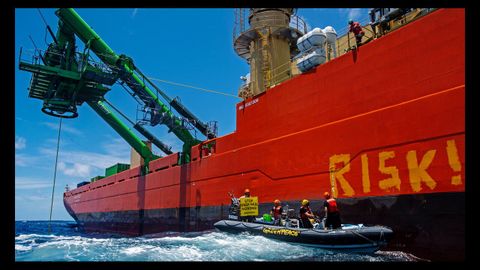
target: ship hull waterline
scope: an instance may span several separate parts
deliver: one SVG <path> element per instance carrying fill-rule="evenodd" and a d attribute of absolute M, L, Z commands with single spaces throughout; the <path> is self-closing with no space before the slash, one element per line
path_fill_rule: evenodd
<path fill-rule="evenodd" d="M 391 228 L 394 232 L 392 239 L 382 250 L 404 251 L 421 258 L 435 258 L 449 254 L 444 260 L 457 259 L 462 257 L 465 244 L 464 231 L 464 224 L 457 221 L 465 219 L 465 212 L 457 209 L 452 201 L 464 203 L 465 199 L 464 193 L 450 193 L 444 194 L 407 195 L 380 197 L 368 197 L 356 199 L 349 199 L 344 203 L 339 199 L 339 206 L 342 210 L 342 221 L 348 223 L 362 223 L 366 225 L 373 225 L 380 224 Z M 161 209 L 138 211 L 128 211 L 97 213 L 85 213 L 77 215 L 71 212 L 81 229 L 87 232 L 97 232 L 135 236 L 175 231 L 179 232 L 202 231 L 212 230 L 215 222 L 228 217 L 228 205 L 212 207 L 201 207 L 181 209 Z M 268 212 L 270 204 L 260 205 L 260 212 Z M 299 209 L 299 202 L 286 202 L 293 208 Z M 436 210 L 439 214 L 434 218 L 429 213 Z M 315 207 L 314 213 L 321 214 L 319 207 Z M 312 201 L 312 205 L 320 206 L 321 202 Z M 441 233 L 448 231 L 446 235 Z"/>

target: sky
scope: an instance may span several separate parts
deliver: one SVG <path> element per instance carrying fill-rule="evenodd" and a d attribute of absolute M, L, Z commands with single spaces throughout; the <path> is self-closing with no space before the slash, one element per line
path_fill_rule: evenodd
<path fill-rule="evenodd" d="M 250 71 L 245 60 L 236 55 L 233 46 L 232 34 L 234 23 L 234 9 L 221 8 L 207 9 L 166 9 L 140 9 L 106 9 L 98 8 L 94 9 L 78 8 L 77 12 L 116 53 L 130 56 L 138 68 L 148 77 L 198 87 L 228 94 L 223 95 L 156 81 L 156 85 L 171 97 L 179 97 L 182 103 L 202 121 L 218 121 L 218 137 L 235 132 L 235 105 L 242 100 L 235 97 L 242 82 L 240 78 Z M 41 112 L 42 100 L 27 97 L 31 73 L 18 69 L 21 47 L 23 60 L 30 59 L 33 48 L 32 38 L 37 48 L 44 50 L 51 41 L 38 9 L 28 9 L 20 8 L 15 11 L 15 220 L 49 220 L 58 132 L 60 118 L 53 117 Z M 130 146 L 87 105 L 77 107 L 79 116 L 73 119 L 63 119 L 61 131 L 52 217 L 53 220 L 73 220 L 64 208 L 63 195 L 66 185 L 72 187 L 95 176 L 105 174 L 105 169 L 115 163 L 130 163 Z M 366 22 L 369 9 L 335 9 L 307 8 L 297 10 L 297 15 L 305 20 L 309 28 L 333 26 L 339 34 L 345 33 L 348 19 Z M 137 104 L 123 88 L 115 84 L 104 97 L 123 113 L 135 121 L 137 114 Z M 148 129 L 175 152 L 181 150 L 182 143 L 162 125 Z M 55 34 L 58 21 L 53 9 L 39 9 Z M 83 42 L 77 42 L 78 50 L 83 51 Z M 154 146 L 153 153 L 164 154 Z M 197 134 L 198 139 L 205 138 Z"/>

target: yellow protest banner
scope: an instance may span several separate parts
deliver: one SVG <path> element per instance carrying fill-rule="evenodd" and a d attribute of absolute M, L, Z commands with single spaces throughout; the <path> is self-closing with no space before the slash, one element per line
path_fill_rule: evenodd
<path fill-rule="evenodd" d="M 258 216 L 258 197 L 248 197 L 246 198 L 240 198 L 240 216 Z"/>

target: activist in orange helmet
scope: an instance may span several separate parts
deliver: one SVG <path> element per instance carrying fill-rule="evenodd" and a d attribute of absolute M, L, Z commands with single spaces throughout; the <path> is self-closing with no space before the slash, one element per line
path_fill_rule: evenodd
<path fill-rule="evenodd" d="M 239 198 L 245 198 L 250 197 L 250 191 L 247 187 L 244 191 L 244 195 Z"/>
<path fill-rule="evenodd" d="M 283 211 L 283 209 L 281 205 L 281 201 L 277 199 L 274 201 L 274 205 L 271 210 L 270 213 L 274 219 L 274 224 L 276 225 L 280 223 L 281 215 Z"/>
<path fill-rule="evenodd" d="M 255 216 L 241 216 L 240 219 L 241 221 L 246 222 L 251 222 L 255 221 Z M 250 198 L 250 191 L 247 187 L 244 191 L 244 195 L 240 197 L 240 199 L 245 198 Z"/>

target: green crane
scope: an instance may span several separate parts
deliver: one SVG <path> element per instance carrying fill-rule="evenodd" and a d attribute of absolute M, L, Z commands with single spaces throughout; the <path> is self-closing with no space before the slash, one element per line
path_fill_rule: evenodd
<path fill-rule="evenodd" d="M 102 101 L 92 102 L 87 102 L 89 106 L 109 124 L 112 128 L 134 148 L 144 160 L 146 165 L 152 160 L 157 158 L 150 150 L 144 142 L 139 138 L 114 114 L 104 105 Z"/>
<path fill-rule="evenodd" d="M 125 55 L 117 55 L 81 17 L 72 8 L 60 8 L 55 13 L 59 19 L 57 32 L 55 37 L 48 26 L 47 27 L 53 39 L 44 53 L 37 50 L 31 62 L 20 60 L 19 68 L 33 73 L 29 89 L 29 97 L 43 100 L 43 112 L 56 117 L 73 118 L 78 116 L 77 107 L 85 102 L 142 156 L 148 170 L 148 163 L 157 157 L 148 148 L 145 143 L 132 132 L 104 103 L 105 95 L 113 84 L 119 81 L 122 86 L 126 85 L 135 99 L 143 105 L 149 116 L 148 122 L 153 126 L 160 124 L 166 125 L 183 143 L 182 154 L 179 163 L 184 164 L 190 162 L 190 148 L 200 142 L 190 133 L 191 125 L 208 138 L 214 138 L 216 134 L 216 127 L 202 122 L 196 117 L 176 99 L 171 99 L 148 79 L 134 64 L 132 59 Z M 171 154 L 170 149 L 138 123 L 133 127 L 160 148 L 164 153 Z M 86 45 L 82 53 L 75 51 L 75 35 Z M 92 60 L 90 52 L 94 53 L 103 63 L 98 63 Z M 175 109 L 183 118 L 175 116 L 168 106 Z M 168 103 L 166 105 L 160 100 L 158 94 Z M 149 85 L 155 89 L 156 93 L 150 89 Z"/>

